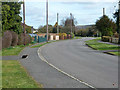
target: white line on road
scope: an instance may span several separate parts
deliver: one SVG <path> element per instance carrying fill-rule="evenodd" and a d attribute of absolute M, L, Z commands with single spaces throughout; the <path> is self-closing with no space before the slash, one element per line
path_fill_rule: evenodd
<path fill-rule="evenodd" d="M 75 80 L 87 86 L 96 90 L 98 89 L 93 86 L 81 80 L 80 80 L 73 76 L 63 71 L 52 64 L 47 61 L 41 54 L 41 48 L 45 46 L 43 46 L 39 48 L 37 53 L 38 53 L 39 58 L 43 61 L 47 63 L 49 65 L 57 70 L 62 73 Z"/>

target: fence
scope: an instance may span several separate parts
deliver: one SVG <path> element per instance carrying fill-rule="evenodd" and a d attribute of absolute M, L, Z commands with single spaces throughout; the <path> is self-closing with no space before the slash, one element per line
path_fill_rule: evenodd
<path fill-rule="evenodd" d="M 44 36 L 46 37 L 40 36 L 35 36 L 34 38 L 34 42 L 41 43 L 42 42 L 46 42 L 47 40 L 47 35 Z"/>

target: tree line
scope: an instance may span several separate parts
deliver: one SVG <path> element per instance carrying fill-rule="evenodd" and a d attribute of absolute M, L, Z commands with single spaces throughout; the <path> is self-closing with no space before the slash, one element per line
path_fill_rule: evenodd
<path fill-rule="evenodd" d="M 61 25 L 58 25 L 59 27 L 59 33 L 63 33 L 70 34 L 71 32 L 71 25 L 72 25 L 72 28 L 74 34 L 75 28 L 75 24 L 76 26 L 77 22 L 73 16 L 72 19 L 70 18 L 66 18 L 61 20 Z M 55 25 L 51 26 L 53 25 L 48 25 L 49 31 L 49 33 L 57 33 L 57 22 L 56 21 Z M 38 33 L 46 33 L 46 25 L 44 26 L 40 26 L 38 29 Z M 72 24 L 71 24 L 71 19 L 72 20 Z"/>
<path fill-rule="evenodd" d="M 61 20 L 61 25 L 59 25 L 59 32 L 61 33 L 65 33 L 69 34 L 71 31 L 71 19 L 72 21 L 72 27 L 73 33 L 77 36 L 83 36 L 81 37 L 89 36 L 87 37 L 92 36 L 113 36 L 116 32 L 117 34 L 119 30 L 118 29 L 118 24 L 119 26 L 118 22 L 119 24 L 118 18 L 119 20 L 118 15 L 118 11 L 116 11 L 113 15 L 114 19 L 115 17 L 115 22 L 106 15 L 104 15 L 97 20 L 95 24 L 96 25 L 91 25 L 91 27 L 83 29 L 78 29 L 76 26 L 77 22 L 73 16 L 72 20 L 71 18 L 68 18 Z M 57 33 L 57 21 L 54 26 L 50 25 L 48 26 L 49 28 L 49 33 Z M 38 32 L 41 33 L 46 33 L 46 24 L 45 26 L 41 26 L 38 28 Z"/>

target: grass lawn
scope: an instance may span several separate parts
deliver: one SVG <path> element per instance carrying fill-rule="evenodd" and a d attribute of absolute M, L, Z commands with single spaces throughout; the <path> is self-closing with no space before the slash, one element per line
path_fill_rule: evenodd
<path fill-rule="evenodd" d="M 115 55 L 120 56 L 120 52 L 108 52 Z"/>
<path fill-rule="evenodd" d="M 4 60 L 6 61 L 0 61 L 0 64 L 2 62 L 2 88 L 42 88 L 42 85 L 35 82 L 26 72 L 24 68 L 20 65 L 19 61 L 15 60 Z"/>
<path fill-rule="evenodd" d="M 97 50 L 116 50 L 120 49 L 120 47 L 119 47 L 115 45 L 106 44 L 102 43 L 100 43 L 97 41 L 101 39 L 99 38 L 96 39 L 87 41 L 86 40 L 86 44 Z"/>

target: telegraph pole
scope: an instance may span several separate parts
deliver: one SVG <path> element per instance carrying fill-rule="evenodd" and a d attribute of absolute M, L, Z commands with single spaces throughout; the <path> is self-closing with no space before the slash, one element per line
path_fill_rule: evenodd
<path fill-rule="evenodd" d="M 47 43 L 48 41 L 48 0 L 46 2 L 46 26 L 47 28 L 46 27 L 47 31 Z"/>
<path fill-rule="evenodd" d="M 33 25 L 31 28 L 32 36 L 33 34 Z"/>
<path fill-rule="evenodd" d="M 71 35 L 72 33 L 72 13 L 70 13 L 71 19 Z"/>
<path fill-rule="evenodd" d="M 119 39 L 118 43 L 120 44 L 120 0 L 119 1 L 119 11 L 118 9 L 119 13 L 119 18 L 118 16 L 119 20 L 118 18 L 119 21 L 118 28 L 119 35 Z"/>
<path fill-rule="evenodd" d="M 24 46 L 25 44 L 25 33 L 26 35 L 25 26 L 25 1 L 23 0 L 23 25 L 24 37 Z"/>
<path fill-rule="evenodd" d="M 103 17 L 105 14 L 105 8 L 103 8 Z"/>
<path fill-rule="evenodd" d="M 59 34 L 59 27 L 58 23 L 59 19 L 59 13 L 57 13 L 57 34 Z"/>

